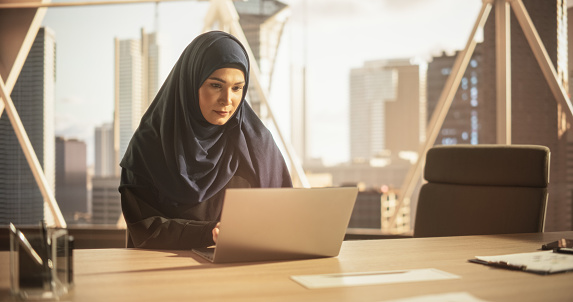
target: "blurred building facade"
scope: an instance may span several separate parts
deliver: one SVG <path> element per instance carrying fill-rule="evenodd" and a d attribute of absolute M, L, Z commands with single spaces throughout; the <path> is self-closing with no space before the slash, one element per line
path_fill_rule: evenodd
<path fill-rule="evenodd" d="M 120 169 L 119 164 L 135 131 L 139 125 L 141 118 L 155 97 L 159 89 L 159 67 L 160 47 L 157 33 L 147 33 L 142 28 L 140 39 L 115 39 L 115 105 L 113 125 L 105 124 L 95 128 L 95 150 L 94 175 L 91 181 L 91 201 L 92 211 L 91 220 L 93 224 L 117 224 L 121 215 L 121 208 L 120 195 L 117 190 L 120 182 Z"/>
<path fill-rule="evenodd" d="M 472 144 L 487 143 L 495 132 L 495 124 L 491 124 L 491 119 L 484 119 L 483 117 L 494 116 L 495 102 L 484 102 L 484 95 L 485 86 L 481 84 L 483 68 L 481 51 L 483 44 L 478 44 L 464 74 L 459 87 L 455 95 L 437 138 L 435 145 Z M 452 55 L 443 54 L 438 57 L 434 57 L 428 65 L 427 86 L 428 103 L 427 120 L 430 121 L 449 75 L 459 51 Z"/>
<path fill-rule="evenodd" d="M 121 160 L 135 130 L 138 126 L 141 118 L 154 98 L 158 90 L 159 73 L 159 47 L 156 33 L 147 33 L 142 29 L 140 39 L 128 39 L 122 40 L 115 38 L 115 100 L 114 133 L 116 137 L 114 147 L 117 153 L 115 161 L 117 166 Z M 119 174 L 119 168 L 116 168 L 116 174 Z"/>
<path fill-rule="evenodd" d="M 268 91 L 271 82 L 277 55 L 284 27 L 287 20 L 287 14 L 288 6 L 280 1 L 274 0 L 255 0 L 251 1 L 234 1 L 233 3 L 239 15 L 239 22 L 241 26 L 261 72 L 260 77 L 262 87 Z M 249 103 L 258 115 L 262 117 L 266 117 L 266 109 L 261 103 L 261 99 L 256 89 L 249 89 L 248 93 Z"/>
<path fill-rule="evenodd" d="M 119 182 L 119 178 L 112 176 L 110 177 L 92 177 L 92 211 L 91 220 L 92 224 L 109 224 L 116 225 L 122 214 L 121 208 L 120 195 L 118 190 Z"/>
<path fill-rule="evenodd" d="M 74 224 L 80 221 L 85 222 L 84 218 L 88 216 L 87 173 L 87 150 L 85 142 L 80 141 L 76 139 L 66 139 L 62 137 L 56 137 L 56 182 L 55 197 L 61 212 L 67 224 Z"/>
<path fill-rule="evenodd" d="M 11 97 L 47 180 L 52 192 L 55 188 L 55 149 L 54 120 L 56 61 L 55 62 L 56 42 L 54 32 L 48 28 L 41 27 L 38 32 L 15 85 L 11 93 Z M 34 177 L 6 112 L 2 113 L 0 120 L 0 182 L 0 224 L 4 225 L 12 222 L 16 224 L 35 224 L 44 219 L 44 200 Z"/>
<path fill-rule="evenodd" d="M 417 152 L 421 142 L 425 139 L 426 121 L 426 65 L 414 63 L 408 59 L 372 61 L 365 62 L 363 67 L 351 69 L 350 76 L 350 155 L 352 161 L 371 161 L 372 159 L 383 158 L 393 154 L 397 155 L 401 152 Z"/>
<path fill-rule="evenodd" d="M 368 61 L 360 68 L 353 68 L 350 73 L 350 152 L 351 162 L 347 165 L 342 165 L 326 169 L 332 173 L 333 182 L 359 182 L 359 187 L 363 186 L 364 190 L 360 193 L 353 219 L 356 225 L 366 225 L 368 221 L 372 221 L 371 216 L 376 215 L 377 226 L 385 232 L 396 233 L 409 231 L 411 217 L 410 204 L 405 204 L 399 211 L 395 226 L 389 226 L 389 220 L 396 209 L 396 196 L 412 163 L 417 159 L 417 153 L 421 142 L 425 140 L 426 124 L 426 84 L 427 64 L 407 59 L 389 60 Z M 379 211 L 370 212 L 359 209 L 372 208 L 372 196 L 375 192 L 379 196 L 375 198 Z M 412 203 L 414 207 L 417 199 L 413 197 Z"/>
<path fill-rule="evenodd" d="M 569 121 L 568 129 L 565 134 L 566 138 L 566 160 L 565 164 L 567 168 L 566 174 L 566 180 L 568 195 L 568 199 L 570 200 L 571 208 L 571 216 L 570 229 L 573 229 L 573 130 L 571 129 L 571 125 L 573 121 Z M 571 97 L 571 83 L 573 83 L 573 45 L 568 47 L 568 74 L 569 78 L 568 85 L 569 96 Z M 567 27 L 568 41 L 573 41 L 573 7 L 567 10 L 568 18 L 567 17 L 568 22 Z M 569 17 L 570 14 L 572 17 Z"/>
<path fill-rule="evenodd" d="M 95 128 L 94 138 L 95 144 L 94 172 L 94 176 L 98 177 L 107 176 L 114 176 L 116 171 L 115 165 L 114 148 L 114 135 L 113 126 L 110 122 L 102 125 Z"/>
<path fill-rule="evenodd" d="M 348 228 L 367 229 L 381 229 L 382 198 L 383 194 L 382 192 L 372 190 L 368 191 L 359 192 L 351 216 L 349 223 Z"/>

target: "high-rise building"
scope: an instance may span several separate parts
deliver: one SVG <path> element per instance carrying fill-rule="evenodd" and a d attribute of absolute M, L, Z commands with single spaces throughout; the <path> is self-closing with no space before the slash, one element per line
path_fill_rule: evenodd
<path fill-rule="evenodd" d="M 107 176 L 115 176 L 115 166 L 116 164 L 114 154 L 114 145 L 113 128 L 112 124 L 108 123 L 109 124 L 104 124 L 95 128 L 95 158 L 94 163 L 95 167 L 94 172 L 94 176 L 98 177 Z"/>
<path fill-rule="evenodd" d="M 426 105 L 425 94 L 425 83 L 426 69 L 424 64 L 415 64 L 405 59 L 398 59 L 394 60 L 366 62 L 363 67 L 350 70 L 350 155 L 352 160 L 362 159 L 368 161 L 372 159 L 387 156 L 388 151 L 396 155 L 403 151 L 416 152 L 425 136 Z"/>
<path fill-rule="evenodd" d="M 397 72 L 396 98 L 388 100 L 385 104 L 385 113 L 384 120 L 385 124 L 386 148 L 394 154 L 404 152 L 417 153 L 420 147 L 421 142 L 425 141 L 426 131 L 426 86 L 427 64 L 424 62 L 415 62 L 412 60 L 389 60 L 386 64 L 386 68 L 391 68 Z"/>
<path fill-rule="evenodd" d="M 142 104 L 142 112 L 144 113 L 154 99 L 159 89 L 159 58 L 160 52 L 157 33 L 152 33 L 146 34 L 142 29 L 142 61 L 143 73 L 142 71 L 143 79 L 143 89 L 147 88 L 144 92 Z"/>
<path fill-rule="evenodd" d="M 566 142 L 566 160 L 565 164 L 566 168 L 566 176 L 565 181 L 567 188 L 567 194 L 565 200 L 569 200 L 570 204 L 573 205 L 573 131 L 572 127 L 573 125 L 573 121 L 567 121 L 567 124 L 562 128 L 566 128 L 565 138 Z M 568 83 L 569 83 L 573 83 L 573 81 L 571 78 L 573 75 L 573 46 L 568 48 L 568 76 L 570 77 Z M 568 36 L 568 41 L 573 41 L 573 18 L 568 18 L 567 30 Z M 573 8 L 569 8 L 567 11 L 568 15 L 573 12 Z M 570 211 L 571 218 L 573 216 L 573 206 L 571 206 Z M 570 223 L 570 229 L 573 229 L 573 217 Z M 569 96 L 571 96 L 571 89 L 570 84 L 568 86 Z"/>
<path fill-rule="evenodd" d="M 351 169 L 347 169 L 344 177 L 349 177 L 351 170 L 362 171 L 356 179 L 375 187 L 398 187 L 403 183 L 405 175 L 412 161 L 416 158 L 421 142 L 425 139 L 426 123 L 426 72 L 427 66 L 424 62 L 419 64 L 407 59 L 396 59 L 365 62 L 364 67 L 352 69 L 350 73 L 350 143 Z M 385 231 L 404 231 L 410 227 L 410 203 L 404 204 L 400 211 L 400 218 L 396 226 L 389 226 L 387 221 L 394 211 L 395 199 L 378 198 L 376 202 L 380 204 L 381 211 L 376 217 Z M 353 218 L 357 221 L 370 219 L 362 216 L 357 211 Z M 412 203 L 415 207 L 415 198 Z"/>
<path fill-rule="evenodd" d="M 376 157 L 387 149 L 385 143 L 385 102 L 397 98 L 397 88 L 398 75 L 396 69 L 386 68 L 384 63 L 376 64 L 369 63 L 365 63 L 363 67 L 352 69 L 350 73 L 350 156 L 352 160 L 361 159 L 367 160 L 373 157 Z"/>
<path fill-rule="evenodd" d="M 239 1 L 233 2 L 236 9 L 239 15 L 239 22 L 241 26 L 261 72 L 260 77 L 262 88 L 269 90 L 278 50 L 286 20 L 285 12 L 288 6 L 280 1 L 274 0 L 255 0 L 253 1 Z M 256 89 L 249 89 L 248 95 L 250 104 L 257 113 L 264 118 L 266 113 L 261 105 L 261 100 Z"/>
<path fill-rule="evenodd" d="M 111 224 L 116 225 L 122 213 L 121 206 L 121 199 L 118 187 L 120 180 L 120 178 L 111 176 L 113 177 L 92 177 L 92 211 L 91 222 L 94 224 Z"/>
<path fill-rule="evenodd" d="M 155 33 L 147 34 L 142 30 L 140 40 L 134 39 L 121 40 L 117 38 L 115 40 L 116 65 L 115 92 L 116 101 L 114 123 L 114 135 L 117 135 L 115 150 L 117 150 L 116 167 L 122 158 L 134 132 L 138 126 L 141 118 L 154 98 L 158 90 L 159 54 L 159 48 Z M 116 168 L 116 174 L 120 170 Z"/>
<path fill-rule="evenodd" d="M 382 199 L 383 193 L 378 191 L 370 190 L 372 191 L 364 191 L 358 193 L 348 226 L 348 228 L 373 229 L 381 229 L 381 225 Z"/>
<path fill-rule="evenodd" d="M 495 143 L 492 139 L 495 134 L 495 126 L 488 117 L 495 116 L 495 102 L 484 102 L 484 92 L 486 88 L 481 84 L 483 68 L 481 50 L 483 44 L 478 44 L 464 74 L 436 140 L 435 145 Z M 459 52 L 453 55 L 448 55 L 444 53 L 440 57 L 435 57 L 428 63 L 427 78 L 427 120 L 430 121 L 455 61 Z"/>
<path fill-rule="evenodd" d="M 65 220 L 68 224 L 72 224 L 78 220 L 78 217 L 84 217 L 88 213 L 87 188 L 87 163 L 86 146 L 85 142 L 79 141 L 76 139 L 67 139 L 60 137 L 56 137 L 56 183 L 55 196 L 62 214 Z"/>
<path fill-rule="evenodd" d="M 50 187 L 53 192 L 55 181 L 55 150 L 54 123 L 55 83 L 55 59 L 56 45 L 54 32 L 48 28 L 40 28 L 12 92 L 11 97 Z M 7 115 L 4 111 L 0 119 L 0 175 L 0 224 L 7 224 L 11 222 L 18 224 L 36 224 L 44 218 L 44 200 Z"/>

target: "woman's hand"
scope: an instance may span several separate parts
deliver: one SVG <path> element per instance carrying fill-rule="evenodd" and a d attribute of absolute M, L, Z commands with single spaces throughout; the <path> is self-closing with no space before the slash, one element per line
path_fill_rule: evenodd
<path fill-rule="evenodd" d="M 218 238 L 219 232 L 219 230 L 220 222 L 219 222 L 212 231 L 213 236 L 213 240 L 216 244 Z"/>

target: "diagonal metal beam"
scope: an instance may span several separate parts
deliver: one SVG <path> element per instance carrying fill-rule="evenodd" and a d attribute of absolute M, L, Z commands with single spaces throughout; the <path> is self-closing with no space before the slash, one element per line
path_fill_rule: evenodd
<path fill-rule="evenodd" d="M 496 39 L 496 127 L 496 139 L 498 144 L 511 144 L 512 138 L 512 130 L 511 126 L 512 114 L 511 110 L 512 106 L 511 91 L 511 50 L 510 9 L 509 4 L 505 0 L 499 1 L 495 1 L 495 17 Z"/>
<path fill-rule="evenodd" d="M 127 4 L 154 3 L 163 2 L 188 1 L 192 1 L 190 0 L 107 0 L 103 1 L 97 1 L 63 2 L 58 2 L 54 3 L 50 2 L 18 2 L 0 3 L 0 9 L 6 9 L 29 8 L 37 8 L 44 7 L 42 8 L 53 7 L 63 7 L 86 6 L 104 5 Z M 210 1 L 208 0 L 192 0 L 195 1 Z"/>

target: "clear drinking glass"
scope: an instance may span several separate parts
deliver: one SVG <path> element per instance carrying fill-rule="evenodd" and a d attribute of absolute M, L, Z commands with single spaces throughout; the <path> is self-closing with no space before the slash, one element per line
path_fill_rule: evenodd
<path fill-rule="evenodd" d="M 57 300 L 68 292 L 70 276 L 70 270 L 68 242 L 68 233 L 67 229 L 55 229 L 49 228 L 35 232 L 31 231 L 25 235 L 11 224 L 10 241 L 10 266 L 11 294 L 20 298 L 28 300 Z"/>

